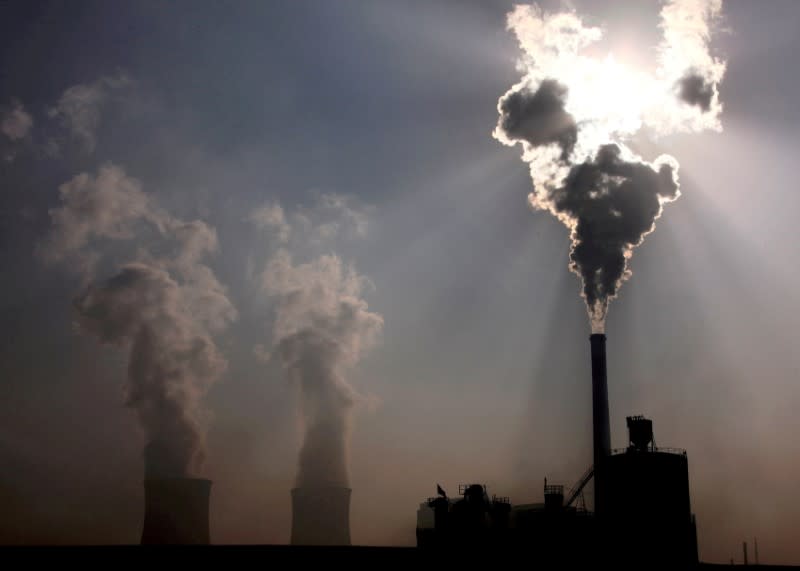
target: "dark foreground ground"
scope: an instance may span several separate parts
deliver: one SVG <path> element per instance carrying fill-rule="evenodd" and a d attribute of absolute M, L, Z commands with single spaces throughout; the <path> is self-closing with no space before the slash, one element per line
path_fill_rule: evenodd
<path fill-rule="evenodd" d="M 160 570 L 171 564 L 178 568 L 214 566 L 218 569 L 232 569 L 242 565 L 271 566 L 285 563 L 297 569 L 307 564 L 323 564 L 329 569 L 337 569 L 340 564 L 352 567 L 421 569 L 432 568 L 453 570 L 478 568 L 493 569 L 512 568 L 543 569 L 574 568 L 558 561 L 540 561 L 531 553 L 500 551 L 469 552 L 465 551 L 432 552 L 413 548 L 379 547 L 307 547 L 285 546 L 99 546 L 19 547 L 8 546 L 0 548 L 4 561 L 24 562 L 26 567 L 40 564 L 55 564 L 62 568 L 81 563 L 104 563 L 129 565 L 144 564 L 157 564 Z M 800 570 L 800 566 L 785 566 L 749 565 L 747 569 L 761 569 Z M 731 569 L 730 565 L 701 564 L 694 569 L 706 570 Z M 652 564 L 637 564 L 635 568 L 645 570 L 660 567 Z M 597 570 L 619 568 L 612 565 L 596 565 Z"/>

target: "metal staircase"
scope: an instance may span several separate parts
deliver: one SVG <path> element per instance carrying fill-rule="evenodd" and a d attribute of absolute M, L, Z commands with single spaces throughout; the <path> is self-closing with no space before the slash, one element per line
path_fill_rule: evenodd
<path fill-rule="evenodd" d="M 578 497 L 582 492 L 587 483 L 591 480 L 594 474 L 594 467 L 592 464 L 586 471 L 570 491 L 566 499 L 564 506 L 567 507 L 573 504 Z"/>

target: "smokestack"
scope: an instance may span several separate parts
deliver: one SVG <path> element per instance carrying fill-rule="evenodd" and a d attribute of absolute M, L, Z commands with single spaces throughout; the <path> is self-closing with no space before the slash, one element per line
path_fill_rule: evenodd
<path fill-rule="evenodd" d="M 209 504 L 211 481 L 206 479 L 188 478 L 153 478 L 145 480 L 145 516 L 141 541 L 142 545 L 162 544 L 181 545 L 209 545 Z"/>
<path fill-rule="evenodd" d="M 304 487 L 292 489 L 292 520 L 291 545 L 350 545 L 349 513 L 351 489 L 344 487 Z"/>
<path fill-rule="evenodd" d="M 603 516 L 605 511 L 604 482 L 604 470 L 605 458 L 610 455 L 610 432 L 606 364 L 605 335 L 600 333 L 590 335 L 591 351 L 592 375 L 593 434 L 594 466 L 595 512 L 598 516 Z"/>

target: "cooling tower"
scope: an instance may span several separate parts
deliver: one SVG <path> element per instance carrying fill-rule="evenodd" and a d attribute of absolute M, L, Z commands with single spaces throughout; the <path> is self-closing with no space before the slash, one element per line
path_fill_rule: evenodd
<path fill-rule="evenodd" d="M 184 478 L 145 479 L 145 514 L 141 544 L 186 544 L 205 545 L 209 544 L 209 505 L 211 481 L 206 479 Z"/>
<path fill-rule="evenodd" d="M 606 336 L 602 334 L 592 334 L 590 338 L 591 350 L 592 384 L 593 426 L 594 476 L 595 500 L 595 512 L 598 517 L 603 517 L 606 508 L 605 501 L 605 474 L 604 467 L 606 458 L 610 455 L 610 437 L 609 414 L 606 363 Z"/>
<path fill-rule="evenodd" d="M 291 545 L 350 545 L 349 513 L 351 489 L 342 487 L 304 487 L 292 489 L 292 520 Z"/>

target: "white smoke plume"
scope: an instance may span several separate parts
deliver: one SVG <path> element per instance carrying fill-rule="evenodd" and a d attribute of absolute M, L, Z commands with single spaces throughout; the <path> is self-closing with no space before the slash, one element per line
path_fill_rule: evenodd
<path fill-rule="evenodd" d="M 25 138 L 30 131 L 33 125 L 33 117 L 27 112 L 19 101 L 13 101 L 11 107 L 0 112 L 0 130 L 10 141 L 17 141 Z"/>
<path fill-rule="evenodd" d="M 259 280 L 262 292 L 275 301 L 275 317 L 272 329 L 272 358 L 278 358 L 291 382 L 299 388 L 300 411 L 304 426 L 304 437 L 298 465 L 297 487 L 349 486 L 348 449 L 354 405 L 362 398 L 348 381 L 348 374 L 378 339 L 383 323 L 381 315 L 370 311 L 363 295 L 370 282 L 334 254 L 314 256 L 307 262 L 297 263 L 284 241 L 278 240 L 279 245 L 267 262 Z M 317 245 L 324 236 L 365 233 L 365 219 L 362 212 L 337 195 L 320 195 L 314 209 L 298 208 L 291 218 L 294 223 L 291 230 L 295 249 L 304 250 L 304 246 Z M 285 216 L 255 217 L 260 221 L 269 218 L 278 237 L 284 235 Z M 274 204 L 268 212 L 276 212 Z"/>
<path fill-rule="evenodd" d="M 245 219 L 253 224 L 260 230 L 265 230 L 274 232 L 276 240 L 280 243 L 285 243 L 289 241 L 291 232 L 291 226 L 286 220 L 283 208 L 278 203 L 267 203 L 255 210 Z"/>
<path fill-rule="evenodd" d="M 92 153 L 97 145 L 96 132 L 100 123 L 102 109 L 106 104 L 114 91 L 131 85 L 132 80 L 123 74 L 102 77 L 90 83 L 74 85 L 65 90 L 55 105 L 48 110 L 49 117 L 58 120 L 61 124 L 83 148 L 88 153 Z"/>
<path fill-rule="evenodd" d="M 721 131 L 719 88 L 726 64 L 712 55 L 709 48 L 712 28 L 721 12 L 722 0 L 668 0 L 659 14 L 663 39 L 657 49 L 658 59 L 652 72 L 634 69 L 617 61 L 611 53 L 603 59 L 587 53 L 587 48 L 602 39 L 602 29 L 585 25 L 575 13 L 546 14 L 536 6 L 517 6 L 508 16 L 508 27 L 515 35 L 524 54 L 518 63 L 525 76 L 498 100 L 499 121 L 492 135 L 504 145 L 522 145 L 522 159 L 529 164 L 534 189 L 527 199 L 533 208 L 549 211 L 570 229 L 571 242 L 570 269 L 580 277 L 593 331 L 603 332 L 609 302 L 617 296 L 620 286 L 631 274 L 627 264 L 634 250 L 654 228 L 665 204 L 679 197 L 678 162 L 666 154 L 648 162 L 627 146 L 632 136 L 644 130 L 654 136 L 678 132 Z"/>
<path fill-rule="evenodd" d="M 225 370 L 227 364 L 213 340 L 213 334 L 225 329 L 237 316 L 225 290 L 202 259 L 218 250 L 216 231 L 202 221 L 183 222 L 158 208 L 136 180 L 127 176 L 119 166 L 107 165 L 95 176 L 83 172 L 60 187 L 61 206 L 50 211 L 53 228 L 39 247 L 38 253 L 46 262 L 66 264 L 81 273 L 85 286 L 74 302 L 78 329 L 95 336 L 102 344 L 118 346 L 129 352 L 125 403 L 136 411 L 146 439 L 145 468 L 147 477 L 184 477 L 197 473 L 204 458 L 205 415 L 201 398 Z M 108 277 L 99 276 L 99 265 L 108 258 L 127 259 Z M 115 248 L 126 243 L 130 248 Z"/>

